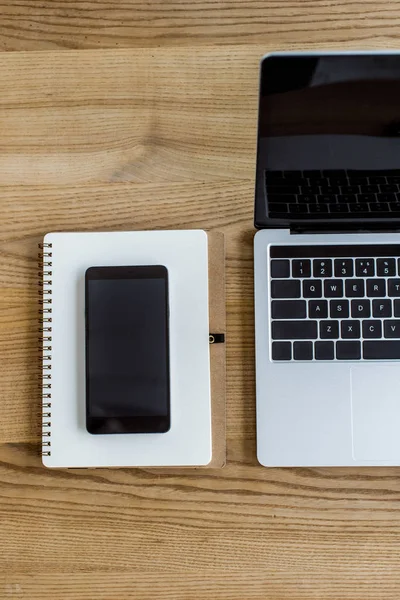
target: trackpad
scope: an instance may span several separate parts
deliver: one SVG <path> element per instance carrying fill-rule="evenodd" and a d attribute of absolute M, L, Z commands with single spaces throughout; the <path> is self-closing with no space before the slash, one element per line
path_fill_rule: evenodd
<path fill-rule="evenodd" d="M 351 368 L 352 427 L 353 443 L 353 459 L 360 461 L 392 461 L 400 458 L 400 364 L 396 362 L 393 366 L 382 366 L 375 363 Z"/>

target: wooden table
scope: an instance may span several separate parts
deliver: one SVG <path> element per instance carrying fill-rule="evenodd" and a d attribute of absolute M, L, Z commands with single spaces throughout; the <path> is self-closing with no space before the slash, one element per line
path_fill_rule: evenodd
<path fill-rule="evenodd" d="M 399 2 L 246 1 L 122 0 L 55 1 L 3 0 L 0 18 L 0 47 L 14 52 L 0 54 L 0 369 L 0 598 L 68 600 L 181 599 L 277 600 L 290 599 L 398 599 L 400 595 L 400 469 L 263 469 L 255 459 L 252 222 L 259 57 L 272 49 L 395 47 L 400 31 Z M 227 468 L 186 476 L 140 469 L 50 471 L 41 467 L 37 335 L 37 244 L 45 232 L 58 230 L 149 228 L 208 228 L 224 232 L 227 240 L 228 377 L 227 416 Z"/>

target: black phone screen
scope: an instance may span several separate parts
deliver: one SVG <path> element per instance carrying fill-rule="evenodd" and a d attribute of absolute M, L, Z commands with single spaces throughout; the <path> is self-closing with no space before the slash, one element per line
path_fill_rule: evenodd
<path fill-rule="evenodd" d="M 86 271 L 85 284 L 86 350 L 86 422 L 88 431 L 94 434 L 117 433 L 163 433 L 170 428 L 169 334 L 168 327 L 168 272 L 164 266 L 138 266 L 134 267 L 91 267 Z"/>

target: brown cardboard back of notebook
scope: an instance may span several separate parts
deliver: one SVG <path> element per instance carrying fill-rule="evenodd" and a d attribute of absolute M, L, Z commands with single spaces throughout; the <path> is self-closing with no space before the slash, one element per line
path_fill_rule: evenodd
<path fill-rule="evenodd" d="M 172 472 L 214 468 L 222 468 L 226 462 L 226 338 L 224 343 L 210 343 L 211 406 L 212 434 L 212 459 L 208 465 L 196 467 L 165 467 L 151 468 L 152 472 Z M 225 242 L 224 235 L 219 232 L 207 232 L 208 238 L 209 286 L 209 333 L 226 333 L 226 309 L 225 286 Z"/>
<path fill-rule="evenodd" d="M 224 343 L 210 343 L 211 400 L 212 404 L 212 460 L 206 468 L 215 468 L 224 466 L 226 462 L 226 338 Z M 225 286 L 225 242 L 224 235 L 219 232 L 208 232 L 209 272 L 209 332 L 226 334 L 226 309 Z"/>

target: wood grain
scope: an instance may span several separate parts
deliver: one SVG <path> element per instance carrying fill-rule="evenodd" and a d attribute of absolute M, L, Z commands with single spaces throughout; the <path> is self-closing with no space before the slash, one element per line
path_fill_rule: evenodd
<path fill-rule="evenodd" d="M 251 176 L 254 167 L 258 64 L 263 49 L 257 47 L 249 51 L 232 47 L 218 49 L 208 48 L 188 57 L 186 49 L 87 52 L 73 51 L 49 54 L 35 53 L 0 54 L 0 67 L 2 74 L 2 92 L 0 99 L 0 184 L 80 184 L 90 182 L 146 182 L 207 181 L 233 177 L 242 179 Z M 232 94 L 232 83 L 237 80 L 236 91 Z M 43 88 L 38 97 L 38 82 Z"/>
<path fill-rule="evenodd" d="M 193 40 L 194 51 L 176 47 L 168 37 L 163 48 L 0 53 L 0 210 L 0 598 L 68 600 L 117 599 L 338 600 L 397 600 L 400 596 L 400 469 L 265 469 L 256 464 L 255 451 L 253 285 L 252 269 L 254 160 L 255 151 L 258 59 L 267 46 L 252 44 L 199 47 L 203 39 Z M 46 231 L 141 229 L 201 227 L 224 232 L 227 244 L 227 436 L 228 464 L 221 470 L 179 472 L 150 469 L 45 470 L 39 458 L 39 398 L 37 392 L 36 254 L 38 242 Z M 63 46 L 57 18 L 80 37 L 81 13 L 102 8 L 113 19 L 112 3 L 4 2 L 1 17 L 18 36 L 36 10 L 34 33 L 45 47 L 53 36 Z M 366 12 L 357 29 L 350 18 L 349 27 L 355 35 L 381 35 L 379 23 L 391 13 L 394 26 L 380 42 L 390 45 L 396 21 L 391 7 L 376 2 L 364 4 Z M 355 40 L 343 26 L 348 10 L 356 14 L 358 4 L 313 3 L 304 3 L 313 32 L 334 10 L 343 22 L 337 38 Z M 276 16 L 284 13 L 280 4 L 237 3 L 237 15 L 254 27 L 260 12 L 274 6 Z M 226 4 L 210 3 L 203 12 L 219 9 L 221 19 L 234 19 Z M 164 3 L 159 17 L 163 27 L 173 27 L 163 12 L 182 5 Z M 286 6 L 286 19 L 306 10 L 300 2 Z M 195 3 L 178 17 L 190 21 L 200 5 Z M 140 5 L 145 21 L 158 5 Z M 307 41 L 305 21 L 297 39 Z M 133 3 L 117 4 L 127 15 Z M 204 35 L 214 36 L 210 23 Z"/>
<path fill-rule="evenodd" d="M 277 48 L 331 47 L 336 44 L 351 44 L 356 48 L 365 46 L 396 47 L 400 18 L 398 1 L 372 0 L 365 2 L 357 0 L 192 0 L 156 0 L 145 3 L 140 0 L 90 0 L 83 2 L 79 0 L 2 0 L 0 4 L 0 47 L 4 50 L 36 50 L 62 48 L 98 48 L 180 46 L 194 47 L 207 44 L 267 44 Z"/>

